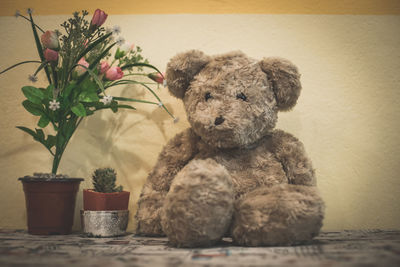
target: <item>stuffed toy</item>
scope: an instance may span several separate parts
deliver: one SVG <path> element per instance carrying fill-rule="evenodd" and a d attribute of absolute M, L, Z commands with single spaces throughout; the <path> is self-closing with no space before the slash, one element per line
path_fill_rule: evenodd
<path fill-rule="evenodd" d="M 166 76 L 168 88 L 175 97 L 182 99 L 191 127 L 175 136 L 163 149 L 154 168 L 146 180 L 138 203 L 137 220 L 137 234 L 148 236 L 167 236 L 171 245 L 178 247 L 204 247 L 213 245 L 224 237 L 230 236 L 235 244 L 246 246 L 275 246 L 300 244 L 309 241 L 319 233 L 324 215 L 324 204 L 317 190 L 314 170 L 301 142 L 289 133 L 275 129 L 278 111 L 287 111 L 294 107 L 301 91 L 300 76 L 296 67 L 287 60 L 279 58 L 265 58 L 259 61 L 250 58 L 241 52 L 234 52 L 210 57 L 196 49 L 174 56 L 167 65 Z"/>

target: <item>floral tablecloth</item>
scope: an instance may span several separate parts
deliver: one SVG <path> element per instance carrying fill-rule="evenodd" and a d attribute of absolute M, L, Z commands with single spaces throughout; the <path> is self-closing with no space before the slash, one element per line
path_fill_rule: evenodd
<path fill-rule="evenodd" d="M 79 234 L 47 236 L 32 236 L 21 230 L 0 230 L 0 266 L 141 266 L 145 267 L 168 266 L 174 267 L 183 266 L 285 266 L 400 266 L 400 231 L 384 231 L 380 230 L 358 231 L 324 232 L 310 244 L 290 247 L 244 247 L 234 246 L 228 238 L 215 247 L 194 249 L 179 249 L 168 246 L 167 238 L 153 238 L 137 237 L 131 234 L 122 237 L 112 238 L 89 238 Z"/>

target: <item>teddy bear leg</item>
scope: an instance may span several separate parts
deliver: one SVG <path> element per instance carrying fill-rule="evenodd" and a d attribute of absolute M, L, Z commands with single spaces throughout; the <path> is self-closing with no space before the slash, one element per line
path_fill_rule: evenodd
<path fill-rule="evenodd" d="M 177 247 L 200 247 L 209 246 L 220 240 L 229 228 L 232 219 L 234 200 L 234 194 L 230 175 L 225 168 L 211 159 L 204 160 L 193 160 L 180 171 L 175 178 L 167 195 L 161 213 L 161 222 L 162 228 L 169 239 L 170 244 Z"/>
<path fill-rule="evenodd" d="M 309 241 L 318 234 L 322 224 L 324 209 L 324 204 L 315 186 L 307 186 L 284 184 L 286 185 L 277 185 L 269 188 L 265 187 L 256 190 L 237 200 L 235 204 L 235 212 L 231 231 L 233 239 L 237 244 L 244 246 L 276 246 L 300 244 Z"/>

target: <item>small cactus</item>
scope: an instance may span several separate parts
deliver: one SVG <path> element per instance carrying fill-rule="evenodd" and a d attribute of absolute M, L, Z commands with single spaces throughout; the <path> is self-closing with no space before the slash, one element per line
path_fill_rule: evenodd
<path fill-rule="evenodd" d="M 101 168 L 95 170 L 92 176 L 93 183 L 94 187 L 94 191 L 104 193 L 120 192 L 124 189 L 123 188 L 122 186 L 116 187 L 116 173 L 114 169 L 110 168 Z"/>

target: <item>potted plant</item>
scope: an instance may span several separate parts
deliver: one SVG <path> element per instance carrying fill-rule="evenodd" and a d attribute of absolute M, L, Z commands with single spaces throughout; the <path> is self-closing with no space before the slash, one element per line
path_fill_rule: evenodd
<path fill-rule="evenodd" d="M 114 169 L 110 168 L 101 168 L 94 171 L 92 178 L 94 189 L 84 189 L 83 194 L 84 210 L 81 211 L 81 218 L 82 228 L 85 234 L 92 236 L 98 236 L 105 237 L 116 236 L 124 234 L 126 230 L 129 218 L 129 209 L 128 211 L 129 198 L 130 192 L 124 191 L 122 186 L 116 186 L 116 173 Z"/>
<path fill-rule="evenodd" d="M 92 176 L 92 180 L 94 189 L 83 189 L 83 204 L 84 210 L 100 211 L 109 210 L 128 210 L 130 192 L 124 191 L 122 186 L 116 186 L 116 173 L 114 169 L 110 168 L 103 168 L 95 170 Z"/>
<path fill-rule="evenodd" d="M 97 8 L 90 22 L 86 18 L 88 11 L 75 12 L 72 17 L 60 25 L 64 28 L 64 34 L 57 30 L 51 31 L 45 31 L 34 22 L 31 9 L 28 9 L 28 17 L 17 12 L 16 16 L 25 19 L 30 23 L 39 57 L 39 60 L 29 60 L 18 63 L 0 72 L 2 74 L 22 64 L 39 64 L 35 73 L 28 78 L 33 82 L 37 82 L 37 73 L 44 72 L 48 83 L 48 87 L 23 86 L 22 92 L 26 98 L 21 105 L 30 113 L 38 118 L 37 126 L 32 129 L 22 126 L 16 127 L 32 136 L 34 140 L 42 144 L 49 152 L 53 158 L 51 172 L 47 174 L 39 174 L 20 178 L 24 189 L 26 200 L 28 227 L 28 232 L 32 234 L 68 234 L 71 230 L 73 218 L 76 193 L 82 178 L 71 178 L 57 173 L 64 152 L 73 135 L 84 118 L 93 115 L 96 111 L 108 109 L 115 113 L 122 109 L 136 109 L 124 102 L 137 102 L 156 105 L 161 107 L 173 117 L 147 82 L 128 79 L 132 77 L 148 77 L 158 84 L 164 81 L 163 74 L 142 57 L 140 47 L 122 46 L 123 38 L 114 36 L 120 31 L 116 26 L 113 31 L 108 31 L 102 27 L 107 18 L 107 14 Z M 156 101 L 141 100 L 112 95 L 109 91 L 114 86 L 132 84 L 143 86 L 155 97 Z M 152 73 L 145 73 L 144 68 L 151 69 Z M 49 215 L 59 217 L 49 220 Z M 56 198 L 59 194 L 63 197 Z M 64 214 L 69 217 L 63 218 Z"/>

